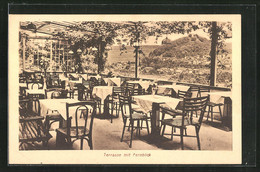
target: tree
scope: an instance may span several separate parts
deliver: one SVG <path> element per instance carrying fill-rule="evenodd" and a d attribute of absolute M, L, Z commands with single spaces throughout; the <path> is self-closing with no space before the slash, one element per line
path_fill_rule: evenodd
<path fill-rule="evenodd" d="M 94 61 L 98 66 L 98 73 L 99 73 L 104 70 L 104 65 L 106 60 L 105 49 L 107 45 L 112 45 L 114 42 L 114 38 L 118 37 L 117 30 L 121 28 L 120 27 L 117 23 L 110 22 L 96 21 L 85 21 L 87 22 L 82 22 L 78 24 L 72 25 L 70 25 L 66 28 L 71 32 L 60 32 L 55 36 L 66 38 L 68 38 L 70 45 L 70 49 L 74 52 L 75 62 L 75 63 L 79 65 L 79 69 L 77 70 L 82 70 L 81 62 L 80 60 L 80 56 L 77 52 L 78 49 L 84 50 L 87 48 L 96 47 L 98 52 L 94 53 L 95 57 Z M 85 53 L 90 53 L 87 51 L 85 51 Z"/>

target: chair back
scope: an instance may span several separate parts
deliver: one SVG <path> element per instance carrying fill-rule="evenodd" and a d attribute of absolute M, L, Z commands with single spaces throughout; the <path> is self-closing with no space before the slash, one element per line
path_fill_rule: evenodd
<path fill-rule="evenodd" d="M 210 88 L 208 87 L 199 87 L 198 97 L 200 97 L 204 96 L 203 93 L 209 93 L 210 92 Z"/>
<path fill-rule="evenodd" d="M 140 87 L 136 88 L 135 87 L 132 91 L 131 89 L 130 95 L 132 96 L 139 95 L 143 95 L 145 92 L 145 90 Z"/>
<path fill-rule="evenodd" d="M 206 97 L 190 98 L 184 98 L 183 103 L 183 108 L 182 106 L 183 114 L 183 119 L 185 115 L 191 114 L 190 117 L 191 122 L 193 118 L 192 113 L 195 112 L 199 113 L 199 119 L 198 121 L 200 126 L 204 116 L 204 114 L 207 104 L 209 100 L 209 96 L 204 96 Z M 184 122 L 184 119 L 181 121 Z"/>
<path fill-rule="evenodd" d="M 43 89 L 43 84 L 38 83 L 34 83 L 31 85 L 31 89 Z"/>
<path fill-rule="evenodd" d="M 91 138 L 92 132 L 94 118 L 96 114 L 96 103 L 93 101 L 84 101 L 82 102 L 70 103 L 66 103 L 66 108 L 67 126 L 67 135 L 70 136 L 70 127 L 71 127 L 75 127 L 76 129 L 75 133 L 77 138 L 81 136 L 85 136 L 87 134 L 86 132 L 88 129 L 89 133 L 88 133 Z M 83 113 L 83 119 L 84 117 L 83 123 L 81 122 L 80 117 L 81 116 L 80 112 Z M 74 119 L 74 125 L 72 126 L 71 124 L 72 119 Z M 81 130 L 83 126 L 83 133 L 80 133 Z M 88 120 L 90 116 L 90 121 L 88 125 Z M 76 111 L 75 109 L 76 107 Z"/>
<path fill-rule="evenodd" d="M 29 99 L 21 100 L 19 102 L 19 107 L 20 113 L 23 113 L 24 115 L 33 116 L 40 116 L 40 111 L 41 113 L 40 107 L 39 98 L 35 97 L 30 97 Z"/>
<path fill-rule="evenodd" d="M 112 96 L 114 98 L 118 98 L 118 95 L 122 95 L 124 92 L 123 88 L 121 87 L 113 87 L 113 91 Z"/>
<path fill-rule="evenodd" d="M 190 86 L 190 87 L 189 91 L 195 94 L 198 94 L 193 96 L 197 97 L 199 96 L 199 87 L 197 86 Z"/>
<path fill-rule="evenodd" d="M 135 84 L 133 83 L 126 83 L 125 88 L 125 94 L 130 94 L 131 95 L 132 94 L 135 87 Z"/>
<path fill-rule="evenodd" d="M 130 117 L 130 121 L 132 118 L 132 113 L 133 113 L 131 104 L 132 100 L 130 96 L 118 95 L 119 99 L 119 105 L 121 109 L 121 113 L 124 120 L 126 117 Z"/>
<path fill-rule="evenodd" d="M 178 90 L 178 94 L 177 97 L 180 98 L 184 99 L 185 98 L 191 98 L 192 94 L 190 91 L 184 91 Z"/>

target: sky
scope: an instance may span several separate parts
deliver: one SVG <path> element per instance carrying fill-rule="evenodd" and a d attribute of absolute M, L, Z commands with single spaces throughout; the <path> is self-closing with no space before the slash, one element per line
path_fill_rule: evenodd
<path fill-rule="evenodd" d="M 156 44 L 155 41 L 155 37 L 149 37 L 149 39 L 147 39 L 146 43 L 142 43 L 142 45 L 161 45 L 162 40 L 166 38 L 166 35 L 165 35 L 161 37 L 160 37 L 157 42 Z M 189 35 L 187 34 L 170 34 L 172 35 L 167 35 L 168 38 L 172 41 L 173 41 L 180 38 L 187 36 Z M 202 30 L 201 29 L 194 31 L 188 34 L 197 34 L 202 37 L 204 37 L 208 39 L 210 39 L 209 35 Z M 228 42 L 232 42 L 232 39 L 226 39 L 227 44 Z"/>

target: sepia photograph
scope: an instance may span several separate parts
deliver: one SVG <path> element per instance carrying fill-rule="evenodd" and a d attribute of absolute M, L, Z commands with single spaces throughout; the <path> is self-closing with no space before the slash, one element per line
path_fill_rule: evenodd
<path fill-rule="evenodd" d="M 10 163 L 21 164 L 129 164 L 133 163 L 142 164 L 199 164 L 212 163 L 216 164 L 241 163 L 241 19 L 240 15 L 9 15 L 9 156 Z"/>

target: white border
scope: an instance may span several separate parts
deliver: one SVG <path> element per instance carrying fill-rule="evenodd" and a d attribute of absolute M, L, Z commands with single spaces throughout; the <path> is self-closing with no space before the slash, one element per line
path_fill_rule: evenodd
<path fill-rule="evenodd" d="M 9 164 L 241 164 L 242 160 L 241 145 L 241 60 L 241 15 L 9 15 L 9 31 L 8 35 L 9 39 L 8 50 L 8 68 L 9 72 L 8 81 L 9 86 L 8 90 L 9 98 L 9 134 Z M 75 150 L 71 151 L 19 151 L 18 130 L 18 105 L 18 82 L 19 64 L 18 43 L 19 21 L 41 21 L 43 20 L 48 21 L 118 21 L 188 21 L 228 21 L 232 22 L 232 72 L 233 112 L 232 116 L 233 122 L 233 140 L 232 151 L 212 151 L 182 150 L 184 151 L 176 150 L 133 150 L 109 150 L 79 151 Z M 151 157 L 134 157 L 108 158 L 104 157 L 104 152 L 109 153 L 151 153 Z"/>

